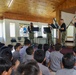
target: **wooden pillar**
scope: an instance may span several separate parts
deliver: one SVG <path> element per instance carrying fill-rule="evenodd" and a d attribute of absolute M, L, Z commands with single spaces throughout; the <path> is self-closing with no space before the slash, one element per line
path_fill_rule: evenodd
<path fill-rule="evenodd" d="M 60 25 L 61 13 L 61 11 L 60 10 L 56 10 L 56 19 L 59 25 Z M 56 34 L 57 38 L 56 43 L 61 43 L 61 37 L 59 29 L 57 29 L 57 36 Z"/>

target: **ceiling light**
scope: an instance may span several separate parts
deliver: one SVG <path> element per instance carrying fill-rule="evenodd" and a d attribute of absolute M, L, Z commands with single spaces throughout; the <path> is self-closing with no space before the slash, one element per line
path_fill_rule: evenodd
<path fill-rule="evenodd" d="M 9 3 L 8 7 L 10 7 L 13 1 L 14 0 L 11 0 Z"/>

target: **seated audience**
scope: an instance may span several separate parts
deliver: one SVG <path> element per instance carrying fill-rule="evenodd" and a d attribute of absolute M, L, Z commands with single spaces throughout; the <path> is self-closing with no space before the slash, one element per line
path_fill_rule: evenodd
<path fill-rule="evenodd" d="M 11 75 L 15 75 L 15 73 L 17 69 L 20 64 L 21 63 L 17 60 L 13 59 L 12 62 L 12 71 Z"/>
<path fill-rule="evenodd" d="M 63 49 L 62 48 L 61 44 L 57 43 L 55 46 L 55 50 L 57 50 L 52 52 L 51 53 L 49 57 L 50 63 L 49 61 L 50 65 L 50 68 L 52 72 L 56 72 L 56 71 L 61 69 L 62 67 L 62 60 L 63 54 L 62 54 L 59 52 Z"/>
<path fill-rule="evenodd" d="M 37 52 L 36 50 L 34 54 L 34 58 L 38 63 L 39 67 L 42 72 L 42 75 L 51 75 L 50 70 L 48 69 L 49 68 L 43 65 L 42 64 L 45 59 L 44 52 L 43 50 L 37 50 Z"/>
<path fill-rule="evenodd" d="M 20 57 L 21 63 L 23 61 L 23 57 L 26 53 L 26 49 L 31 45 L 31 41 L 27 39 L 24 41 L 24 45 L 22 49 L 20 49 L 19 54 L 20 52 Z"/>
<path fill-rule="evenodd" d="M 18 68 L 16 73 L 14 74 L 17 75 L 42 75 L 42 73 L 41 73 L 38 65 L 37 62 L 33 61 L 31 61 L 26 64 L 20 64 Z"/>
<path fill-rule="evenodd" d="M 29 47 L 26 49 L 26 53 L 24 57 L 23 58 L 23 63 L 27 63 L 28 61 L 33 60 L 33 57 L 34 51 L 33 47 Z"/>
<path fill-rule="evenodd" d="M 5 58 L 6 59 L 10 61 L 12 61 L 12 53 L 8 47 L 6 46 L 5 46 L 1 48 L 0 56 Z"/>
<path fill-rule="evenodd" d="M 46 60 L 46 64 L 44 65 L 48 66 L 49 60 L 49 56 L 50 54 L 49 49 L 49 45 L 48 44 L 44 44 L 44 46 L 43 47 Z"/>
<path fill-rule="evenodd" d="M 2 57 L 0 57 L 0 75 L 11 75 L 12 69 L 11 70 L 12 65 L 11 62 L 8 62 L 7 59 L 6 59 Z"/>
<path fill-rule="evenodd" d="M 13 65 L 13 60 L 12 53 L 8 47 L 7 46 L 3 46 L 5 47 L 1 48 L 0 57 L 2 57 L 7 60 L 7 61 L 12 63 Z M 10 75 L 14 75 L 14 70 L 16 70 L 17 66 L 18 68 L 19 62 L 20 61 L 15 61 L 14 63 L 16 64 L 14 66 L 12 65 L 12 74 Z M 14 69 L 13 68 L 14 67 Z"/>
<path fill-rule="evenodd" d="M 76 70 L 73 69 L 75 63 L 75 59 L 73 54 L 69 53 L 67 53 L 67 54 L 63 56 L 62 60 L 63 66 L 64 68 L 60 70 L 59 69 L 56 73 L 56 75 L 76 75 Z"/>
<path fill-rule="evenodd" d="M 76 71 L 76 46 L 74 47 L 73 48 L 73 53 L 75 60 L 75 64 L 74 68 Z"/>
<path fill-rule="evenodd" d="M 19 52 L 22 46 L 20 43 L 18 43 L 14 46 L 15 52 L 13 52 L 13 59 L 21 61 L 20 60 L 20 53 Z"/>

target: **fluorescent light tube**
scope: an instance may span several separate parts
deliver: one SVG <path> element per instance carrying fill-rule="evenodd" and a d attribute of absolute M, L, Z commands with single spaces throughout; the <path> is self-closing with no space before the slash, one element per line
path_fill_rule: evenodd
<path fill-rule="evenodd" d="M 13 1 L 14 0 L 11 0 L 8 6 L 9 7 L 10 7 Z"/>

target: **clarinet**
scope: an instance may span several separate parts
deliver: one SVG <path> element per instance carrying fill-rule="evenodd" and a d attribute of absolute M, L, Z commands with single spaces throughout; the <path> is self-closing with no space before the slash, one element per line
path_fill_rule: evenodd
<path fill-rule="evenodd" d="M 53 19 L 54 21 L 57 29 L 59 29 L 60 26 L 58 25 L 56 20 L 55 19 L 54 17 Z"/>

